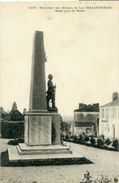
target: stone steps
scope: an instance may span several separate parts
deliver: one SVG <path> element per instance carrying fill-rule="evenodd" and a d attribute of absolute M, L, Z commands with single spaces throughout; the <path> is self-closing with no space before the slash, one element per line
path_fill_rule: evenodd
<path fill-rule="evenodd" d="M 17 149 L 19 154 L 21 155 L 40 154 L 40 155 L 43 154 L 72 154 L 72 152 L 69 147 L 64 146 L 60 145 L 56 145 L 42 146 L 28 146 L 25 144 L 19 143 L 21 144 L 17 145 Z"/>

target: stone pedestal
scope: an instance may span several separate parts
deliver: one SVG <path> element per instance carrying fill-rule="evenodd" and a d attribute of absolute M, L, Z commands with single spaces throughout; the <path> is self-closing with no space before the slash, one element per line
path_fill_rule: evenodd
<path fill-rule="evenodd" d="M 25 143 L 28 145 L 51 145 L 51 117 L 49 116 L 40 116 L 40 114 L 37 116 L 31 115 L 24 117 L 26 118 L 25 123 Z"/>
<path fill-rule="evenodd" d="M 60 125 L 61 127 L 60 115 L 56 113 L 27 113 L 27 115 L 25 117 L 25 143 L 28 145 L 35 145 L 39 146 L 44 145 L 49 145 L 54 144 L 56 145 L 61 144 L 60 139 Z"/>

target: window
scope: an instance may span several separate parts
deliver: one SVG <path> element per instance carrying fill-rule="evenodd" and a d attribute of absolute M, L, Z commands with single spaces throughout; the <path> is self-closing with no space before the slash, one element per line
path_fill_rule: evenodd
<path fill-rule="evenodd" d="M 113 108 L 112 111 L 112 118 L 115 119 L 116 117 L 116 108 Z"/>
<path fill-rule="evenodd" d="M 104 117 L 104 109 L 102 109 L 102 117 Z"/>
<path fill-rule="evenodd" d="M 106 109 L 106 119 L 108 119 L 109 115 L 109 109 Z"/>
<path fill-rule="evenodd" d="M 117 111 L 115 107 L 114 112 L 114 118 L 116 118 Z"/>

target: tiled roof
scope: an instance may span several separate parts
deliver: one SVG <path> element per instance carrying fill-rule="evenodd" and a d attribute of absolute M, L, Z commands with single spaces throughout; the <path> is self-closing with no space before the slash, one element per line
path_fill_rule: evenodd
<path fill-rule="evenodd" d="M 100 107 L 108 107 L 115 106 L 119 106 L 119 99 L 118 99 L 114 101 L 113 101 L 102 106 Z"/>

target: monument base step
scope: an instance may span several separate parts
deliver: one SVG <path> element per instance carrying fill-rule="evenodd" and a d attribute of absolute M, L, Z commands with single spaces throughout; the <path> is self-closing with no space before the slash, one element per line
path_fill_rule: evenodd
<path fill-rule="evenodd" d="M 78 154 L 72 153 L 64 153 L 58 152 L 60 153 L 49 153 L 49 149 L 51 148 L 53 152 L 53 147 L 47 147 L 46 149 L 48 149 L 48 153 L 40 153 L 37 154 L 35 151 L 31 151 L 35 153 L 30 153 L 30 150 L 27 149 L 28 152 L 29 150 L 28 154 L 23 154 L 20 152 L 19 154 L 19 150 L 17 146 L 12 146 L 8 148 L 9 164 L 9 166 L 26 166 L 49 165 L 58 165 L 75 164 L 87 164 L 92 163 L 91 161 L 84 157 Z M 55 148 L 54 152 L 55 152 L 56 148 L 57 150 L 63 147 L 54 147 Z M 64 147 L 62 148 L 68 148 L 66 147 L 62 146 Z M 44 149 L 46 148 L 43 146 Z M 31 148 L 35 148 L 36 147 L 33 147 Z M 38 147 L 36 148 L 37 150 L 38 148 Z M 24 144 L 22 147 L 23 148 Z M 28 147 L 30 148 L 32 147 Z M 26 152 L 26 149 L 25 150 Z"/>
<path fill-rule="evenodd" d="M 72 152 L 69 147 L 68 147 L 61 145 L 55 145 L 39 146 L 34 146 L 26 145 L 25 143 L 21 143 L 17 146 L 18 152 L 21 156 L 22 155 L 42 154 L 72 154 Z"/>

